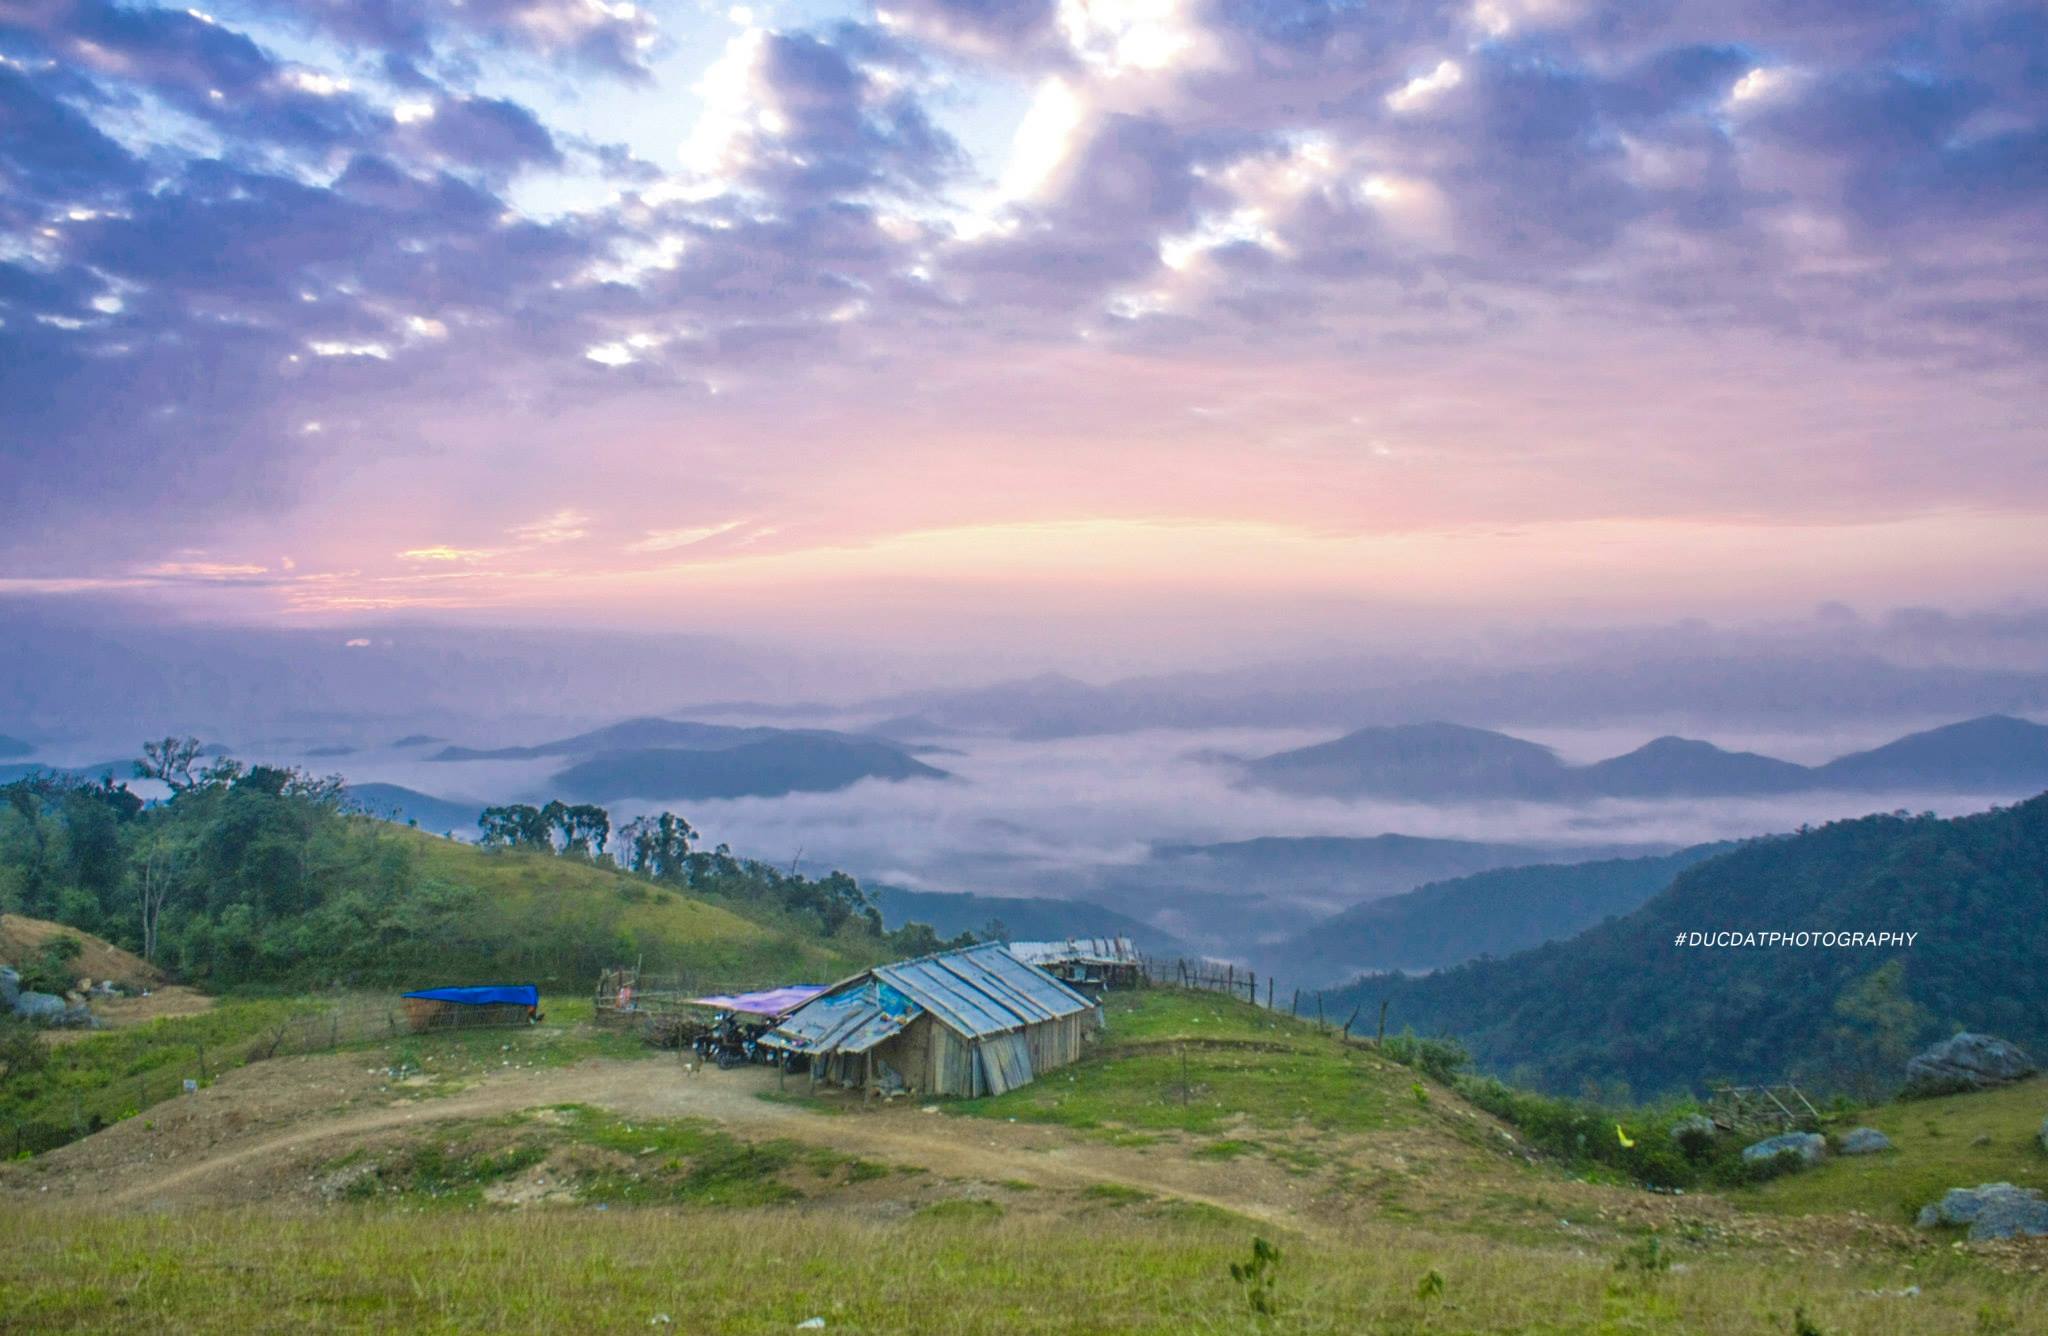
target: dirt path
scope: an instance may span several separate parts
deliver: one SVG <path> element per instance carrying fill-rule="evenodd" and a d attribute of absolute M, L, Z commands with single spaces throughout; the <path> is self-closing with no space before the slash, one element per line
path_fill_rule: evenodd
<path fill-rule="evenodd" d="M 945 1179 L 1069 1190 L 1107 1184 L 1211 1206 L 1280 1226 L 1311 1230 L 1310 1186 L 1261 1162 L 1215 1163 L 1104 1145 L 1056 1128 L 952 1116 L 911 1103 L 830 1113 L 759 1097 L 775 1088 L 775 1077 L 761 1070 L 684 1074 L 668 1063 L 598 1060 L 566 1068 L 496 1073 L 477 1086 L 446 1097 L 392 1099 L 374 1079 L 331 1059 L 282 1060 L 244 1069 L 159 1119 L 133 1119 L 44 1158 L 32 1178 L 10 1173 L 9 1186 L 18 1193 L 51 1191 L 73 1201 L 117 1208 L 162 1208 L 278 1199 L 302 1192 L 314 1166 L 347 1150 L 417 1128 L 493 1117 L 560 1103 L 587 1103 L 629 1118 L 704 1118 L 749 1139 L 786 1138 L 899 1166 L 914 1166 Z"/>

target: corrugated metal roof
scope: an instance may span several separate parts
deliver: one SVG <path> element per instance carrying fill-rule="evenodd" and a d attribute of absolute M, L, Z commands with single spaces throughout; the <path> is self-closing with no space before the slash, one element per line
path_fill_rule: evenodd
<path fill-rule="evenodd" d="M 875 968 L 873 973 L 965 1037 L 980 1038 L 1094 1009 L 1095 1003 L 1045 972 L 1022 962 L 1000 944 L 990 943 Z"/>
<path fill-rule="evenodd" d="M 1052 941 L 1028 942 L 1012 942 L 1008 944 L 1009 951 L 1021 960 L 1033 965 L 1060 962 L 1112 965 L 1137 964 L 1140 958 L 1133 944 L 1126 938 L 1094 938 L 1083 937 Z"/>
<path fill-rule="evenodd" d="M 769 1046 L 812 1052 L 839 1050 L 859 1053 L 899 1030 L 922 1012 L 918 1006 L 896 989 L 877 980 L 861 979 L 852 987 L 820 997 L 799 1008 L 762 1039 Z"/>
<path fill-rule="evenodd" d="M 929 1011 L 952 1030 L 973 1040 L 1094 1009 L 1096 1003 L 1047 973 L 1021 961 L 1000 944 L 990 943 L 882 966 L 845 981 L 789 1015 L 763 1042 L 773 1046 L 808 1052 L 862 1052 L 900 1030 L 918 1015 Z"/>

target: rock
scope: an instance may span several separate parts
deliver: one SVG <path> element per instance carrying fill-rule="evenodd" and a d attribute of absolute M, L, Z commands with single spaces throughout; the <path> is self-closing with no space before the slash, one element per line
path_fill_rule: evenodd
<path fill-rule="evenodd" d="M 2039 1069 L 2022 1049 L 2002 1039 L 1982 1034 L 1960 1033 L 1915 1056 L 1907 1063 L 1904 1095 L 1922 1097 L 1981 1090 L 2008 1084 L 2035 1073 Z"/>
<path fill-rule="evenodd" d="M 1826 1139 L 1821 1135 L 1809 1133 L 1787 1133 L 1752 1144 L 1742 1150 L 1742 1158 L 1749 1162 L 1767 1162 L 1787 1153 L 1796 1154 L 1805 1166 L 1817 1163 L 1826 1155 Z"/>
<path fill-rule="evenodd" d="M 64 999 L 55 995 L 29 990 L 21 990 L 12 1004 L 15 1013 L 25 1019 L 35 1023 L 51 1024 L 68 1010 Z"/>
<path fill-rule="evenodd" d="M 2048 1237 L 2048 1202 L 2040 1191 L 2003 1182 L 1949 1190 L 1940 1201 L 1924 1207 L 1915 1221 L 1922 1229 L 1942 1225 L 1967 1226 L 1967 1237 L 1972 1241 L 2021 1237 Z"/>
<path fill-rule="evenodd" d="M 1859 1155 L 1876 1153 L 1894 1149 L 1893 1144 L 1886 1135 L 1876 1129 L 1868 1127 L 1857 1127 L 1845 1133 L 1839 1138 L 1838 1149 L 1842 1155 Z"/>
<path fill-rule="evenodd" d="M 1673 1124 L 1669 1131 L 1669 1138 L 1682 1148 L 1689 1151 L 1696 1146 L 1702 1147 L 1714 1139 L 1720 1130 L 1711 1118 L 1702 1114 L 1695 1114 L 1684 1118 Z"/>
<path fill-rule="evenodd" d="M 12 1006 L 15 1014 L 35 1024 L 55 1028 L 97 1028 L 98 1022 L 89 1008 L 81 1004 L 68 1004 L 64 999 L 51 994 L 28 990 L 19 992 Z"/>
<path fill-rule="evenodd" d="M 21 990 L 18 972 L 10 967 L 0 966 L 0 1009 L 12 1010 Z"/>

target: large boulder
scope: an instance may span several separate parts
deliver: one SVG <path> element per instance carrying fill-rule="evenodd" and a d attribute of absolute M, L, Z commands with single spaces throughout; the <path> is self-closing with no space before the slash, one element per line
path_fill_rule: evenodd
<path fill-rule="evenodd" d="M 1795 1154 L 1805 1166 L 1817 1163 L 1826 1155 L 1826 1137 L 1811 1133 L 1787 1133 L 1760 1141 L 1744 1148 L 1741 1153 L 1744 1160 L 1750 1162 L 1767 1162 L 1776 1160 L 1780 1155 Z"/>
<path fill-rule="evenodd" d="M 12 1009 L 15 1015 L 41 1026 L 55 1028 L 98 1028 L 99 1022 L 87 1005 L 51 994 L 23 989 L 16 996 Z"/>
<path fill-rule="evenodd" d="M 2048 1237 L 2048 1201 L 2039 1190 L 2002 1182 L 1949 1190 L 1942 1199 L 1923 1208 L 1915 1222 L 1924 1229 L 1942 1225 L 1967 1226 L 1967 1237 L 1973 1241 L 2019 1237 Z"/>
<path fill-rule="evenodd" d="M 65 999 L 56 995 L 24 989 L 18 993 L 13 1004 L 13 1011 L 19 1016 L 34 1023 L 53 1024 L 69 1009 Z"/>
<path fill-rule="evenodd" d="M 1838 1141 L 1839 1154 L 1848 1155 L 1860 1155 L 1877 1153 L 1894 1149 L 1893 1144 L 1884 1133 L 1872 1127 L 1857 1127 L 1843 1134 Z"/>
<path fill-rule="evenodd" d="M 2005 1085 L 2031 1075 L 2039 1070 L 2029 1056 L 2012 1043 L 1986 1034 L 1960 1033 L 1931 1047 L 1907 1062 L 1904 1095 L 1919 1097 L 1974 1091 Z"/>

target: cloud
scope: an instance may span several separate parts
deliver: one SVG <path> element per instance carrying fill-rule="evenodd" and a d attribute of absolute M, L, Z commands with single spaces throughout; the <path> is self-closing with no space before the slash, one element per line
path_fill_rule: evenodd
<path fill-rule="evenodd" d="M 2034 437 L 2044 339 L 2048 23 L 2037 5 L 1508 3 L 1475 6 L 1175 0 L 1106 4 L 894 0 L 875 19 L 781 28 L 696 14 L 665 36 L 646 8 L 597 0 L 255 3 L 214 19 L 168 6 L 37 0 L 0 19 L 0 381 L 8 457 L 25 479 L 0 492 L 7 574 L 109 577 L 148 561 L 163 522 L 224 530 L 222 551 L 276 552 L 295 529 L 333 537 L 299 555 L 336 584 L 419 578 L 407 554 L 435 544 L 493 552 L 535 515 L 570 510 L 582 531 L 623 537 L 550 558 L 549 572 L 647 594 L 648 557 L 697 543 L 688 515 L 745 514 L 779 546 L 856 547 L 947 527 L 1162 517 L 1399 534 L 1427 525 L 1916 523 L 1960 533 L 1968 514 L 2048 511 Z M 714 43 L 708 70 L 676 57 L 680 42 Z"/>

